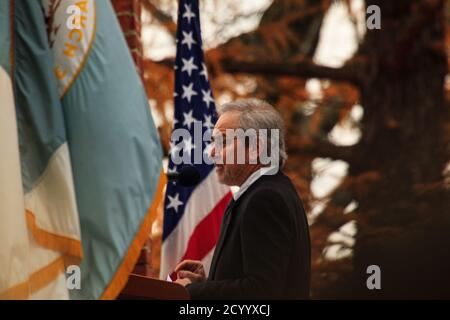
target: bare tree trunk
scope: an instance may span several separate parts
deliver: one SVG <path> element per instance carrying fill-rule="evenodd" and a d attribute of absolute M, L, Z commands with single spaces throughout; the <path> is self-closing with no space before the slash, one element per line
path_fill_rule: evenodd
<path fill-rule="evenodd" d="M 363 165 L 350 167 L 350 174 L 357 176 L 366 170 L 379 173 L 379 178 L 367 187 L 368 192 L 357 198 L 359 215 L 357 240 L 354 250 L 354 296 L 372 298 L 413 298 L 450 297 L 450 217 L 449 194 L 443 187 L 443 171 L 448 157 L 443 128 L 448 113 L 444 101 L 444 80 L 448 69 L 445 53 L 434 50 L 434 44 L 445 44 L 442 1 L 425 1 L 413 3 L 409 1 L 367 1 L 368 6 L 373 3 L 381 6 L 383 21 L 382 30 L 368 32 L 360 50 L 370 57 L 371 71 L 361 95 L 361 103 L 364 107 L 362 146 L 365 161 Z M 367 290 L 366 280 L 369 276 L 366 272 L 368 265 L 378 265 L 381 269 L 381 290 Z"/>

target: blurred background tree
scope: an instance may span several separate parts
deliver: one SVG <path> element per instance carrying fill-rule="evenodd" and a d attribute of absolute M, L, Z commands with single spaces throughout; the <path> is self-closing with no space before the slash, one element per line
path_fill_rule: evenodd
<path fill-rule="evenodd" d="M 443 0 L 340 0 L 266 0 L 238 1 L 202 0 L 200 9 L 207 66 L 217 104 L 242 97 L 257 97 L 267 100 L 281 112 L 287 127 L 288 161 L 284 170 L 294 182 L 309 214 L 312 245 L 312 298 L 429 298 L 450 297 L 450 189 L 449 173 L 450 119 L 449 114 L 450 82 L 448 77 L 450 34 L 450 3 Z M 147 90 L 166 153 L 172 128 L 175 42 L 177 2 L 173 0 L 142 0 L 144 11 L 145 77 Z M 377 264 L 381 269 L 381 290 L 368 290 L 366 286 L 366 268 Z M 381 29 L 366 29 L 366 8 L 376 4 L 381 10 Z M 162 220 L 161 216 L 153 228 L 154 252 L 158 256 Z M 158 259 L 155 259 L 155 271 L 158 272 Z"/>

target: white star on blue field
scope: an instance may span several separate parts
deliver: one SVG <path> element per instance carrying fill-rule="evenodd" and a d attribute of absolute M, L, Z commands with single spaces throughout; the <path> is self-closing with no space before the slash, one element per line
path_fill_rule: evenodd
<path fill-rule="evenodd" d="M 174 156 L 189 156 L 193 165 L 195 152 L 199 151 L 201 155 L 208 154 L 211 147 L 209 142 L 202 139 L 200 143 L 194 139 L 194 131 L 195 123 L 199 122 L 202 133 L 211 132 L 214 125 L 217 120 L 217 114 L 212 91 L 210 86 L 202 49 L 198 4 L 198 0 L 181 0 L 178 18 L 177 42 L 177 52 L 174 68 L 175 72 L 174 109 L 174 130 L 182 128 L 190 132 L 191 137 L 183 140 L 171 141 L 170 146 L 168 172 L 177 172 L 183 165 L 176 166 L 173 161 Z M 169 235 L 183 215 L 186 204 L 195 187 L 183 187 L 175 183 L 168 183 L 166 191 L 164 221 L 163 240 Z M 213 165 L 203 163 L 194 165 L 199 170 L 202 181 L 213 169 Z"/>

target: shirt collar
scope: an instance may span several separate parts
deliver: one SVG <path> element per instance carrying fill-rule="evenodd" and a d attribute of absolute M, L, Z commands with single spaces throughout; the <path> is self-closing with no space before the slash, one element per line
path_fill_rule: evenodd
<path fill-rule="evenodd" d="M 277 173 L 279 168 L 279 167 L 275 165 L 267 167 L 263 167 L 259 169 L 250 175 L 247 179 L 240 187 L 238 191 L 233 194 L 233 197 L 234 201 L 237 201 L 247 189 L 261 177 L 261 176 L 266 175 L 272 175 Z"/>

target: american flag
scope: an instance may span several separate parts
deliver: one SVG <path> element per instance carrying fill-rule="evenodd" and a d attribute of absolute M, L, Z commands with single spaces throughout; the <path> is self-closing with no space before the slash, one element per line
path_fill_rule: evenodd
<path fill-rule="evenodd" d="M 168 182 L 164 207 L 164 222 L 160 277 L 164 279 L 171 274 L 178 263 L 184 259 L 203 260 L 207 274 L 219 233 L 223 213 L 231 197 L 230 188 L 219 184 L 213 165 L 203 162 L 195 165 L 201 176 L 200 183 L 193 187 L 183 187 L 172 182 Z M 203 56 L 199 14 L 198 0 L 180 0 L 178 12 L 177 49 L 175 64 L 174 121 L 174 129 L 183 128 L 189 130 L 192 138 L 171 142 L 168 170 L 170 172 L 178 171 L 183 165 L 175 165 L 172 157 L 179 153 L 187 153 L 194 164 L 194 151 L 208 152 L 209 142 L 194 139 L 194 126 L 200 127 L 203 133 L 212 128 L 217 119 L 216 109 Z"/>

